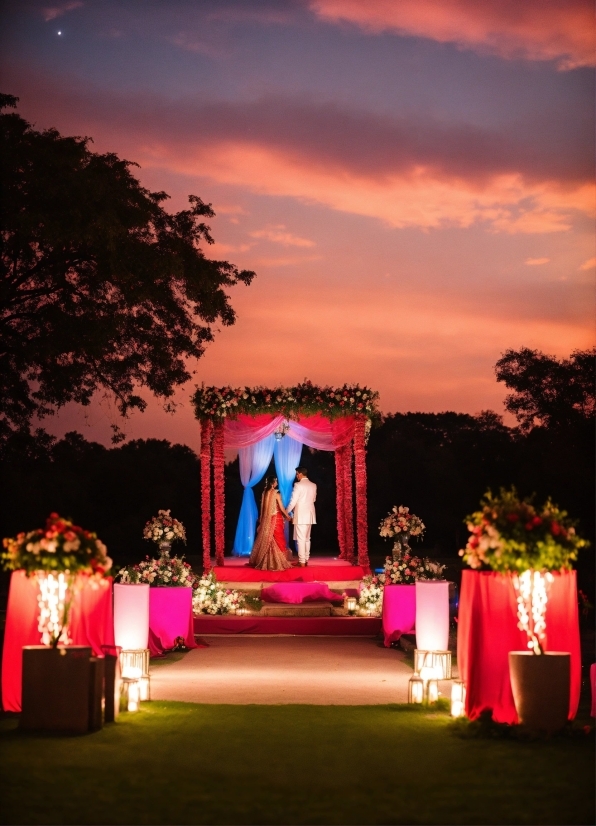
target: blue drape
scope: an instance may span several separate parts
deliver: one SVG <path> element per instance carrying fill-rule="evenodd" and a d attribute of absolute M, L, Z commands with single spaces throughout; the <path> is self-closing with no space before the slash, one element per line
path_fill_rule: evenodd
<path fill-rule="evenodd" d="M 275 441 L 274 448 L 274 457 L 280 492 L 284 508 L 289 503 L 295 478 L 296 468 L 300 463 L 302 448 L 302 443 L 286 434 L 280 441 Z M 289 536 L 289 526 L 286 521 L 285 526 L 286 542 L 288 542 Z"/>
<path fill-rule="evenodd" d="M 273 453 L 275 440 L 273 434 L 264 439 L 245 448 L 239 448 L 239 459 L 241 482 L 245 488 L 237 526 L 233 550 L 233 555 L 238 556 L 250 555 L 254 542 L 258 511 L 254 495 L 253 488 L 263 477 L 269 466 Z"/>

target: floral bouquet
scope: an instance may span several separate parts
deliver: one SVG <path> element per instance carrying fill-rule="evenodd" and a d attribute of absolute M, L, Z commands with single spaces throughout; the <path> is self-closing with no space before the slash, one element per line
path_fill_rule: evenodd
<path fill-rule="evenodd" d="M 196 585 L 193 595 L 193 613 L 198 614 L 205 614 L 218 615 L 234 613 L 245 605 L 245 595 L 236 590 L 227 589 L 217 581 L 216 574 L 212 571 L 200 579 Z"/>
<path fill-rule="evenodd" d="M 73 524 L 70 520 L 62 518 L 56 513 L 51 513 L 44 528 L 19 534 L 14 538 L 4 538 L 3 545 L 6 550 L 2 554 L 4 570 L 24 570 L 27 576 L 36 576 L 39 586 L 38 604 L 40 610 L 38 628 L 43 643 L 55 647 L 61 642 L 65 644 L 69 642 L 68 627 L 77 574 L 85 574 L 101 581 L 110 571 L 113 562 L 107 554 L 107 548 L 95 534 Z"/>
<path fill-rule="evenodd" d="M 186 532 L 182 523 L 172 517 L 169 510 L 159 510 L 158 515 L 147 522 L 143 531 L 143 537 L 148 540 L 155 541 L 158 545 L 169 544 L 176 540 L 181 540 L 186 543 Z"/>
<path fill-rule="evenodd" d="M 381 576 L 383 584 L 387 585 L 404 584 L 413 584 L 419 580 L 442 579 L 445 566 L 426 558 L 422 559 L 406 551 L 399 553 L 397 557 L 386 557 L 383 574 Z"/>
<path fill-rule="evenodd" d="M 511 572 L 516 592 L 519 626 L 528 635 L 528 648 L 541 655 L 546 626 L 545 615 L 549 585 L 552 580 L 551 571 L 571 568 L 571 562 L 577 559 L 579 549 L 590 544 L 576 534 L 574 524 L 565 512 L 549 500 L 540 507 L 535 507 L 530 498 L 521 500 L 513 486 L 510 490 L 501 489 L 498 497 L 488 491 L 481 502 L 481 510 L 475 512 L 466 519 L 470 535 L 465 549 L 459 551 L 465 562 L 474 569 L 489 569 L 504 573 Z"/>
<path fill-rule="evenodd" d="M 400 538 L 403 535 L 419 537 L 423 535 L 425 528 L 424 524 L 419 517 L 409 512 L 409 508 L 405 506 L 394 506 L 387 516 L 381 521 L 379 530 L 380 536 L 385 538 L 394 537 Z"/>
<path fill-rule="evenodd" d="M 159 559 L 153 559 L 147 556 L 146 560 L 134 565 L 121 568 L 118 574 L 118 581 L 123 584 L 148 584 L 154 587 L 192 587 L 196 581 L 196 577 L 189 563 L 185 562 L 183 557 L 171 557 L 162 555 Z"/>
<path fill-rule="evenodd" d="M 359 595 L 359 605 L 362 612 L 372 616 L 379 616 L 382 610 L 383 592 L 383 584 L 381 578 L 374 575 L 369 575 L 364 577 L 361 583 Z"/>

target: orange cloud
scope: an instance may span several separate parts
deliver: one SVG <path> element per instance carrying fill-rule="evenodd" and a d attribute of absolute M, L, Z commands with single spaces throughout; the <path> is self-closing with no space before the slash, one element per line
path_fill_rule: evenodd
<path fill-rule="evenodd" d="M 530 258 L 526 259 L 525 264 L 529 266 L 535 266 L 542 265 L 549 262 L 551 258 L 543 257 L 541 258 Z"/>
<path fill-rule="evenodd" d="M 596 257 L 594 257 L 586 261 L 578 268 L 580 271 L 584 271 L 596 268 Z"/>
<path fill-rule="evenodd" d="M 314 241 L 296 236 L 287 231 L 285 225 L 281 224 L 275 226 L 251 232 L 249 236 L 260 239 L 263 239 L 286 246 L 309 247 L 316 246 Z"/>
<path fill-rule="evenodd" d="M 373 34 L 389 30 L 401 35 L 426 38 L 445 43 L 453 43 L 460 47 L 494 54 L 507 59 L 524 59 L 537 61 L 554 60 L 562 71 L 595 64 L 595 28 L 593 4 L 583 0 L 468 0 L 348 0 L 311 0 L 310 7 L 319 17 L 332 22 L 350 22 Z"/>

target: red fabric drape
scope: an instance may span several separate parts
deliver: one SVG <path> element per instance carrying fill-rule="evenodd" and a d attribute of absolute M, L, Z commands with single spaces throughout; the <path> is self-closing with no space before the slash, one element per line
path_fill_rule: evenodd
<path fill-rule="evenodd" d="M 204 571 L 208 572 L 211 567 L 210 557 L 211 551 L 211 535 L 210 531 L 211 521 L 211 445 L 213 433 L 213 424 L 211 420 L 204 420 L 201 425 L 201 449 L 200 456 L 201 478 L 201 500 L 202 522 L 203 564 Z"/>
<path fill-rule="evenodd" d="M 214 524 L 216 565 L 224 565 L 224 549 L 225 545 L 224 522 L 225 495 L 224 490 L 224 424 L 222 420 L 216 420 L 214 424 L 213 443 L 214 498 Z"/>
<path fill-rule="evenodd" d="M 527 650 L 527 637 L 517 626 L 516 598 L 511 576 L 492 572 L 463 571 L 458 621 L 458 666 L 461 677 L 466 685 L 466 714 L 473 720 L 486 708 L 492 708 L 495 721 L 512 724 L 518 722 L 509 677 L 508 652 L 514 650 Z M 546 612 L 546 650 L 571 652 L 571 674 L 569 718 L 574 719 L 578 707 L 581 683 L 581 659 L 575 571 L 562 571 L 553 575 Z"/>
<path fill-rule="evenodd" d="M 358 564 L 369 570 L 369 562 L 367 544 L 367 483 L 365 433 L 366 421 L 365 417 L 358 417 L 355 422 L 354 445 L 355 478 L 356 490 L 356 528 L 358 559 Z"/>
<path fill-rule="evenodd" d="M 2 665 L 2 706 L 5 711 L 19 712 L 21 708 L 22 670 L 22 646 L 41 644 L 41 636 L 38 630 L 38 584 L 34 578 L 26 576 L 24 571 L 14 571 L 11 577 L 8 601 Z M 70 634 L 73 644 L 90 646 L 96 656 L 102 656 L 102 645 L 114 645 L 111 578 L 98 582 L 80 574 L 77 584 L 71 613 Z"/>
<path fill-rule="evenodd" d="M 304 416 L 289 421 L 290 433 L 309 447 L 324 450 L 332 450 L 336 447 L 347 444 L 353 439 L 356 417 L 346 416 L 331 420 L 320 414 Z M 225 445 L 230 448 L 242 448 L 261 440 L 272 433 L 284 421 L 284 417 L 276 414 L 260 414 L 253 416 L 246 414 L 240 414 L 232 419 L 228 418 L 224 419 Z"/>

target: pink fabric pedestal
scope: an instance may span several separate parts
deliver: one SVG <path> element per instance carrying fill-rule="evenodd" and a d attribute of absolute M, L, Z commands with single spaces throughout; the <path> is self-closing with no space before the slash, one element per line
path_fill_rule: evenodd
<path fill-rule="evenodd" d="M 311 601 L 320 601 L 343 602 L 343 596 L 331 591 L 326 583 L 279 583 L 262 589 L 261 596 L 264 601 L 277 603 L 298 604 Z"/>
<path fill-rule="evenodd" d="M 508 655 L 510 651 L 527 650 L 527 637 L 517 626 L 516 598 L 511 576 L 492 572 L 468 571 L 463 570 L 458 622 L 458 665 L 461 677 L 466 685 L 466 714 L 471 719 L 476 719 L 484 709 L 491 708 L 496 722 L 513 724 L 518 722 L 509 676 Z M 569 719 L 573 719 L 577 713 L 581 684 L 581 659 L 575 570 L 554 573 L 546 611 L 546 651 L 571 652 L 570 702 Z"/>
<path fill-rule="evenodd" d="M 22 647 L 28 645 L 39 645 L 41 641 L 38 627 L 38 608 L 37 597 L 39 590 L 35 578 L 26 576 L 24 571 L 14 571 L 11 577 L 8 601 L 2 665 L 2 706 L 5 711 L 21 712 L 22 672 Z M 102 656 L 102 645 L 114 645 L 111 577 L 98 581 L 80 574 L 73 601 L 69 634 L 74 645 L 91 646 L 94 656 Z"/>
<path fill-rule="evenodd" d="M 416 606 L 416 590 L 415 585 L 388 585 L 384 587 L 382 615 L 382 624 L 385 646 L 389 647 L 391 643 L 398 640 L 404 634 L 412 633 L 415 628 Z"/>
<path fill-rule="evenodd" d="M 177 637 L 182 637 L 187 648 L 197 648 L 194 638 L 192 603 L 192 587 L 151 587 L 150 591 L 149 610 L 149 648 L 152 656 L 160 656 L 167 650 L 173 648 Z"/>

